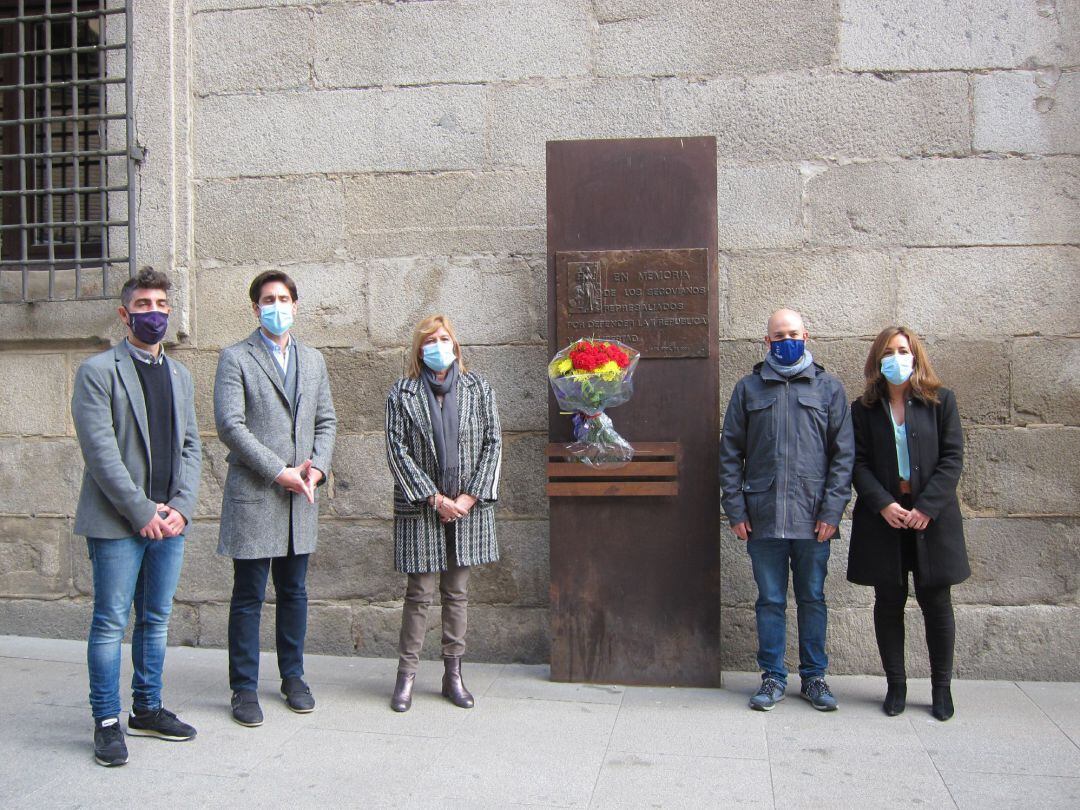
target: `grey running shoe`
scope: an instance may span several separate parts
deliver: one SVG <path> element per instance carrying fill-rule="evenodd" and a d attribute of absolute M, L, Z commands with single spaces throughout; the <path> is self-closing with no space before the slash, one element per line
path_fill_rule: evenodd
<path fill-rule="evenodd" d="M 801 695 L 810 702 L 814 708 L 820 711 L 835 711 L 839 706 L 836 700 L 823 677 L 816 677 L 802 683 Z"/>
<path fill-rule="evenodd" d="M 750 699 L 749 704 L 750 708 L 760 711 L 769 711 L 774 708 L 777 703 L 784 699 L 786 687 L 781 681 L 771 677 L 764 677 L 759 689 Z"/>

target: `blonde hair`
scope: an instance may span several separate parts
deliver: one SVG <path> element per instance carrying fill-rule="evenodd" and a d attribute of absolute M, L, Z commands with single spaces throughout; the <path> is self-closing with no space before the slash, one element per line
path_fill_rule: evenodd
<path fill-rule="evenodd" d="M 914 359 L 912 375 L 909 379 L 912 393 L 927 404 L 936 404 L 938 400 L 937 390 L 943 385 L 935 372 L 922 342 L 912 330 L 903 326 L 893 326 L 885 329 L 876 337 L 870 349 L 864 369 L 865 389 L 860 398 L 863 404 L 868 407 L 872 406 L 880 400 L 888 398 L 887 383 L 881 371 L 880 365 L 890 341 L 897 335 L 903 335 L 907 340 Z"/>
<path fill-rule="evenodd" d="M 446 315 L 437 314 L 425 318 L 416 324 L 413 333 L 410 353 L 406 359 L 405 368 L 405 375 L 412 379 L 419 379 L 421 375 L 422 363 L 421 351 L 424 340 L 436 332 L 440 327 L 445 329 L 453 341 L 454 351 L 458 364 L 458 371 L 463 374 L 467 371 L 462 358 L 460 345 L 450 320 Z"/>

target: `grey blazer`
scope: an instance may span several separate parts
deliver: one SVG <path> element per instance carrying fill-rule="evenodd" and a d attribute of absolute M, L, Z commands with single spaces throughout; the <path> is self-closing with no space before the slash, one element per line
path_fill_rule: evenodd
<path fill-rule="evenodd" d="M 214 408 L 218 436 L 228 449 L 228 468 L 223 496 L 218 553 L 238 560 L 285 556 L 289 552 L 290 528 L 295 554 L 313 553 L 317 545 L 318 491 L 315 504 L 309 504 L 304 496 L 289 492 L 273 481 L 285 466 L 295 466 L 308 459 L 325 475 L 329 476 L 337 424 L 325 361 L 320 352 L 293 339 L 290 362 L 298 362 L 297 399 L 294 414 L 274 362 L 256 329 L 248 338 L 221 351 L 214 385 Z"/>
<path fill-rule="evenodd" d="M 88 537 L 115 539 L 135 536 L 155 515 L 156 505 L 149 497 L 151 466 L 148 421 L 142 388 L 131 355 L 122 343 L 115 347 L 85 360 L 76 372 L 71 408 L 85 466 L 76 515 L 74 533 Z M 201 468 L 201 449 L 194 408 L 194 389 L 189 371 L 175 359 L 167 358 L 172 374 L 174 430 L 172 479 L 168 503 L 190 522 L 194 516 Z"/>
<path fill-rule="evenodd" d="M 437 493 L 438 465 L 427 399 L 418 379 L 402 378 L 390 389 L 386 406 L 386 436 L 388 465 L 394 480 L 394 554 L 396 570 L 405 574 L 447 570 L 445 528 L 426 499 Z M 457 393 L 459 416 L 459 465 L 463 491 L 478 499 L 470 513 L 455 523 L 457 564 L 469 566 L 498 561 L 499 555 L 495 527 L 495 506 L 498 498 L 502 447 L 501 427 L 494 393 L 487 381 L 478 374 L 469 372 L 459 377 Z"/>

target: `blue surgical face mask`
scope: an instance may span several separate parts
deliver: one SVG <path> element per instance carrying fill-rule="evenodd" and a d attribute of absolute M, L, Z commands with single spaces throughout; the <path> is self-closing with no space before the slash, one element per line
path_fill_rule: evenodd
<path fill-rule="evenodd" d="M 914 357 L 909 354 L 894 354 L 883 357 L 881 361 L 881 371 L 886 380 L 894 385 L 901 385 L 909 379 L 913 371 Z"/>
<path fill-rule="evenodd" d="M 790 366 L 795 364 L 803 357 L 805 350 L 805 341 L 801 339 L 790 339 L 772 340 L 769 346 L 769 350 L 774 359 L 784 366 Z"/>
<path fill-rule="evenodd" d="M 289 303 L 277 302 L 260 306 L 260 323 L 269 332 L 278 336 L 282 335 L 290 329 L 294 322 L 293 309 L 293 304 Z"/>
<path fill-rule="evenodd" d="M 456 360 L 452 341 L 436 341 L 436 342 L 424 345 L 422 349 L 422 356 L 424 364 L 433 371 L 438 373 L 447 370 Z"/>

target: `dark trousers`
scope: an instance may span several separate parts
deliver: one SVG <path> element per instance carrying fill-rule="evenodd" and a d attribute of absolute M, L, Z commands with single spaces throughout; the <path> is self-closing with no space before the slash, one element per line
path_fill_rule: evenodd
<path fill-rule="evenodd" d="M 295 554 L 290 544 L 289 554 L 283 557 L 234 560 L 234 581 L 228 628 L 230 684 L 232 691 L 257 689 L 259 670 L 260 622 L 268 575 L 272 575 L 276 596 L 276 651 L 281 678 L 304 676 L 303 651 L 306 632 L 308 599 L 306 588 L 306 578 L 309 554 Z"/>
<path fill-rule="evenodd" d="M 917 570 L 914 531 L 902 531 L 903 584 L 875 586 L 874 624 L 879 651 L 888 683 L 903 683 L 906 679 L 904 646 L 905 642 L 904 612 L 908 596 L 908 573 Z M 915 595 L 923 615 L 933 684 L 942 685 L 951 683 L 955 637 L 955 622 L 951 596 L 951 586 L 922 586 L 915 576 Z"/>

